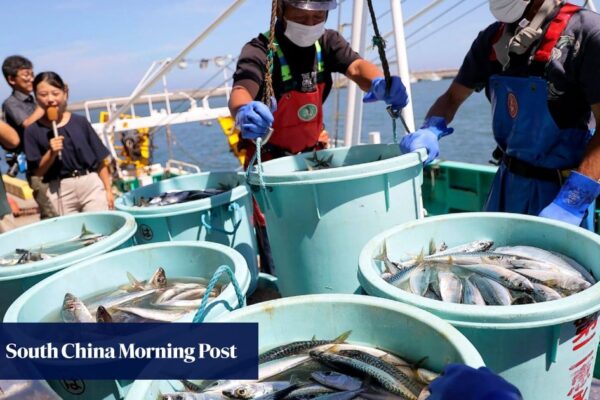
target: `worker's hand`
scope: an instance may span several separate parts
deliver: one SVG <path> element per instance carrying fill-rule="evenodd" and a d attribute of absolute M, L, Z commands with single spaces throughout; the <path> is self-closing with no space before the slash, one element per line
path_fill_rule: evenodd
<path fill-rule="evenodd" d="M 585 212 L 600 194 L 600 183 L 586 176 L 575 171 L 572 171 L 568 178 L 562 186 L 560 191 L 552 203 L 546 207 L 540 212 L 539 216 L 554 219 L 578 226 L 580 225 L 585 215 Z"/>
<path fill-rule="evenodd" d="M 408 153 L 424 147 L 428 153 L 428 157 L 425 162 L 425 164 L 429 164 L 439 156 L 439 139 L 454 132 L 454 129 L 447 127 L 446 120 L 442 117 L 437 117 L 433 116 L 426 119 L 426 120 L 419 130 L 404 136 L 400 143 L 400 148 L 403 153 Z"/>
<path fill-rule="evenodd" d="M 266 136 L 274 120 L 273 113 L 276 109 L 276 102 L 272 101 L 272 111 L 263 103 L 258 101 L 252 101 L 242 107 L 241 106 L 236 115 L 236 125 L 240 129 L 242 138 L 252 140 Z"/>
<path fill-rule="evenodd" d="M 386 104 L 390 105 L 395 109 L 400 109 L 405 107 L 408 103 L 408 95 L 405 87 L 399 76 L 391 76 L 391 86 L 388 94 L 386 97 L 386 82 L 384 78 L 380 77 L 373 79 L 370 90 L 364 95 L 363 100 L 364 103 L 368 103 L 377 101 L 384 100 Z"/>
<path fill-rule="evenodd" d="M 106 197 L 108 205 L 108 209 L 110 210 L 114 210 L 114 196 L 112 192 L 113 191 L 109 189 L 107 190 L 106 191 Z"/>
<path fill-rule="evenodd" d="M 50 139 L 49 143 L 51 152 L 57 155 L 63 148 L 64 136 L 58 136 Z"/>
<path fill-rule="evenodd" d="M 433 381 L 429 386 L 429 390 L 431 394 L 427 400 L 522 400 L 522 396 L 517 388 L 487 368 L 483 367 L 476 369 L 460 364 L 449 364 L 444 370 L 441 376 Z"/>

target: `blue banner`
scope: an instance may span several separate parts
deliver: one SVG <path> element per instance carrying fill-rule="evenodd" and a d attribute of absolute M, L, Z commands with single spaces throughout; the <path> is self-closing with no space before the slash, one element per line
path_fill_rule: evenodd
<path fill-rule="evenodd" d="M 79 323 L 4 323 L 0 325 L 0 379 L 258 379 L 258 324 L 254 323 L 99 323 L 95 324 Z"/>

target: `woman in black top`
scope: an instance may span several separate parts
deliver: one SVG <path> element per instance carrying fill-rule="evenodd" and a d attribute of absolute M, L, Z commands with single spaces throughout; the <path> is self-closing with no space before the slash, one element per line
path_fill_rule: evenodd
<path fill-rule="evenodd" d="M 111 178 L 105 160 L 110 154 L 88 121 L 83 117 L 67 111 L 68 88 L 59 75 L 53 72 L 42 72 L 36 76 L 33 86 L 37 102 L 45 112 L 51 107 L 56 107 L 58 116 L 57 120 L 58 136 L 54 137 L 52 126 L 47 114 L 26 129 L 25 150 L 28 162 L 32 164 L 36 175 L 43 176 L 45 182 L 50 182 L 49 197 L 61 215 L 86 211 L 101 211 L 113 208 L 114 201 L 111 189 Z"/>

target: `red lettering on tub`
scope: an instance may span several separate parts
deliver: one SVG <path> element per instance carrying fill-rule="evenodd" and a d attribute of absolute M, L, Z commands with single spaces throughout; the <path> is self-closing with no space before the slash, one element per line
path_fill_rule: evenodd
<path fill-rule="evenodd" d="M 581 389 L 578 392 L 574 393 L 572 399 L 575 400 L 586 400 L 587 398 L 587 393 L 588 389 L 586 388 L 585 390 Z M 571 396 L 571 393 L 569 393 L 569 396 Z"/>
<path fill-rule="evenodd" d="M 567 396 L 574 400 L 584 400 L 587 398 L 589 387 L 588 383 L 591 378 L 593 370 L 594 353 L 595 349 L 592 349 L 587 355 L 571 366 L 569 369 L 571 376 L 571 388 Z M 598 323 L 598 314 L 595 313 L 584 318 L 582 318 L 574 322 L 576 329 L 576 335 L 572 341 L 572 351 L 575 352 L 584 348 L 595 336 Z"/>
<path fill-rule="evenodd" d="M 568 396 L 572 396 L 573 399 L 584 399 L 587 391 L 586 385 L 592 373 L 592 364 L 594 352 L 593 349 L 588 355 L 574 365 L 570 367 L 572 383 L 571 384 L 571 389 L 568 394 Z"/>
<path fill-rule="evenodd" d="M 573 341 L 573 351 L 576 351 L 584 346 L 593 339 L 596 333 L 595 329 L 596 329 L 598 321 L 596 318 L 592 320 L 585 318 L 586 319 L 579 320 L 575 322 L 577 329 L 577 334 Z"/>

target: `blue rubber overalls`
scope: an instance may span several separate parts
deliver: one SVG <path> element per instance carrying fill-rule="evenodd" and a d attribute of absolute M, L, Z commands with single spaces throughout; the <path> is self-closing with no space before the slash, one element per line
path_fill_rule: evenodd
<path fill-rule="evenodd" d="M 583 158 L 586 146 L 592 135 L 588 130 L 574 129 L 560 129 L 555 122 L 548 107 L 548 81 L 543 77 L 534 76 L 524 77 L 515 77 L 500 75 L 493 75 L 489 82 L 493 116 L 493 129 L 495 140 L 504 154 L 504 160 L 515 159 L 530 165 L 534 168 L 543 168 L 556 171 L 556 179 L 538 179 L 511 172 L 506 161 L 502 162 L 496 175 L 485 207 L 485 211 L 497 211 L 536 215 L 554 200 L 559 191 L 567 172 L 578 167 Z M 550 25 L 539 49 L 535 55 L 535 62 L 549 62 L 551 52 L 571 16 L 579 7 L 567 4 L 561 10 Z M 593 208 L 589 216 L 593 217 Z"/>

